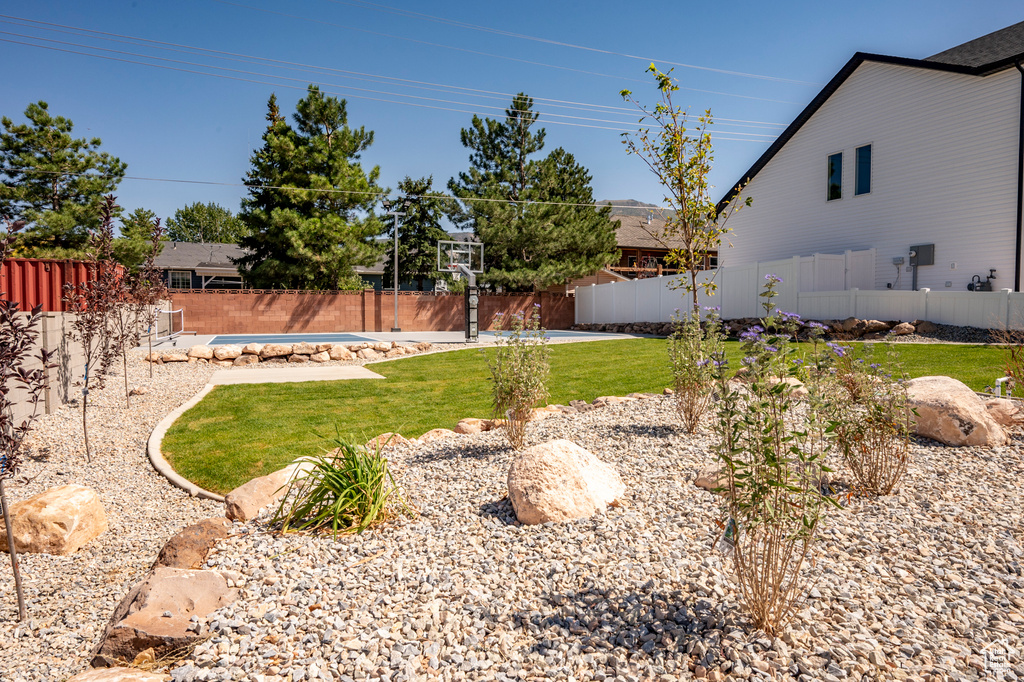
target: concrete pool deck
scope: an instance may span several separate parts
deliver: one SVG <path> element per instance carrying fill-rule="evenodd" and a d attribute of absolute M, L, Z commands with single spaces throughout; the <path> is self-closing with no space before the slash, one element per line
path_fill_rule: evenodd
<path fill-rule="evenodd" d="M 475 344 L 466 342 L 464 331 L 446 332 L 423 332 L 344 332 L 332 333 L 258 334 L 183 335 L 153 344 L 153 349 L 164 351 L 174 348 L 186 348 L 196 345 L 217 345 L 257 343 L 295 343 L 306 341 L 313 343 L 331 343 L 354 344 L 365 342 L 391 341 L 409 344 L 423 342 L 435 344 L 462 344 L 471 347 L 493 343 L 496 337 L 494 332 L 484 331 L 480 333 L 479 342 Z M 604 333 L 561 330 L 548 330 L 549 339 L 554 342 L 573 341 L 591 341 L 636 338 L 642 338 L 646 335 Z"/>

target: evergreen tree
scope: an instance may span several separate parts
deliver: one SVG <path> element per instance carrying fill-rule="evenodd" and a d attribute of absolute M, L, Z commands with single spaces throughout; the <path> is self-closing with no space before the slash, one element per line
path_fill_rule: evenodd
<path fill-rule="evenodd" d="M 205 243 L 237 244 L 242 237 L 249 236 L 250 232 L 246 225 L 228 209 L 212 202 L 206 204 L 195 202 L 175 211 L 174 217 L 167 219 L 166 239 L 174 241 Z"/>
<path fill-rule="evenodd" d="M 30 226 L 20 245 L 25 255 L 73 256 L 85 251 L 89 230 L 98 227 L 103 195 L 114 192 L 127 167 L 117 158 L 99 150 L 100 138 L 72 138 L 73 122 L 63 117 L 50 115 L 46 101 L 29 104 L 25 112 L 28 124 L 16 124 L 6 116 L 1 119 L 3 130 L 0 136 L 0 218 L 23 220 Z"/>
<path fill-rule="evenodd" d="M 560 147 L 541 159 L 530 158 L 544 149 L 545 130 L 531 130 L 539 117 L 532 110 L 532 99 L 520 92 L 513 101 L 504 121 L 474 117 L 470 128 L 462 130 L 461 143 L 470 150 L 470 169 L 449 182 L 449 189 L 464 202 L 465 210 L 455 218 L 459 223 L 472 229 L 484 244 L 485 270 L 481 280 L 513 290 L 535 290 L 590 274 L 618 258 L 615 234 L 617 224 L 610 221 L 610 207 L 594 208 L 590 174 L 567 152 Z"/>
<path fill-rule="evenodd" d="M 250 187 L 238 218 L 252 232 L 238 243 L 249 252 L 237 262 L 247 282 L 258 288 L 333 289 L 362 287 L 353 266 L 373 264 L 382 249 L 373 241 L 384 229 L 371 210 L 381 189 L 377 184 L 379 167 L 366 172 L 358 162 L 361 153 L 373 143 L 373 132 L 348 127 L 345 101 L 322 95 L 317 87 L 310 84 L 306 97 L 297 102 L 294 128 L 280 115 L 274 95 L 268 103 L 268 127 L 263 136 L 263 146 L 254 153 L 245 183 Z"/>
<path fill-rule="evenodd" d="M 112 249 L 115 260 L 133 271 L 137 270 L 152 249 L 151 236 L 158 217 L 153 211 L 139 207 L 121 221 L 120 238 L 114 240 Z"/>
<path fill-rule="evenodd" d="M 398 190 L 409 199 L 408 204 L 402 209 L 406 215 L 398 217 L 399 242 L 398 251 L 398 272 L 400 282 L 416 281 L 418 291 L 424 291 L 425 279 L 437 279 L 437 242 L 450 238 L 441 225 L 441 218 L 454 212 L 454 202 L 440 194 L 432 191 L 432 177 L 413 179 L 408 176 L 398 184 Z M 385 260 L 383 279 L 385 288 L 394 282 L 394 220 L 387 222 L 389 239 Z"/>

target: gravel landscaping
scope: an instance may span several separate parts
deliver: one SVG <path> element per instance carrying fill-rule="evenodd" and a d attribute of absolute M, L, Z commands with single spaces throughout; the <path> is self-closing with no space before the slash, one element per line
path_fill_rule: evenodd
<path fill-rule="evenodd" d="M 239 600 L 209 617 L 214 636 L 169 669 L 174 680 L 347 680 L 482 679 L 671 680 L 693 676 L 714 679 L 986 679 L 985 664 L 1011 651 L 1005 680 L 1024 676 L 1020 655 L 1024 625 L 1024 585 L 1021 532 L 1024 435 L 1016 429 L 1009 447 L 955 449 L 920 440 L 914 442 L 912 463 L 898 493 L 887 498 L 846 500 L 844 509 L 830 513 L 807 575 L 814 587 L 788 631 L 776 640 L 749 630 L 722 556 L 715 549 L 718 513 L 716 497 L 691 485 L 695 473 L 711 462 L 709 432 L 687 435 L 679 428 L 671 400 L 660 396 L 547 419 L 529 427 L 528 444 L 566 437 L 615 467 L 627 485 L 627 505 L 580 522 L 519 526 L 507 498 L 506 477 L 511 455 L 500 432 L 488 432 L 390 449 L 387 455 L 417 514 L 355 537 L 275 535 L 260 520 L 238 525 L 206 562 L 241 588 Z M 201 364 L 156 366 L 152 382 L 140 353 L 129 366 L 131 385 L 150 389 L 126 412 L 118 377 L 90 397 L 96 460 L 85 465 L 78 411 L 68 407 L 42 420 L 22 475 L 32 480 L 9 488 L 16 500 L 71 481 L 100 491 L 111 529 L 72 557 L 22 556 L 31 623 L 19 625 L 9 567 L 0 568 L 0 679 L 59 680 L 88 666 L 88 656 L 118 600 L 143 576 L 165 540 L 185 525 L 223 512 L 223 506 L 189 497 L 151 471 L 143 443 L 158 419 L 199 390 L 215 367 Z"/>

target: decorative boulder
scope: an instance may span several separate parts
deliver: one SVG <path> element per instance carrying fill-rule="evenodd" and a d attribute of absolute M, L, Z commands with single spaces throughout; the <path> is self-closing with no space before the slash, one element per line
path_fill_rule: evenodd
<path fill-rule="evenodd" d="M 960 381 L 944 376 L 927 376 L 910 380 L 907 384 L 908 396 L 908 408 L 916 409 L 916 417 L 912 416 L 914 433 L 953 446 L 986 446 L 1005 445 L 1009 440 L 1005 431 L 989 414 L 984 403 L 972 390 Z"/>
<path fill-rule="evenodd" d="M 426 352 L 432 350 L 433 348 L 432 344 L 428 342 L 420 342 L 415 345 L 416 350 L 420 352 Z"/>
<path fill-rule="evenodd" d="M 365 359 L 370 360 L 379 358 L 379 353 L 375 350 L 371 348 L 365 348 L 356 352 L 356 356 L 361 359 Z"/>
<path fill-rule="evenodd" d="M 150 362 L 154 363 L 158 363 L 162 364 L 162 353 L 154 351 L 148 354 L 145 359 Z"/>
<path fill-rule="evenodd" d="M 1001 398 L 996 398 L 985 401 L 985 406 L 988 413 L 997 423 L 1005 427 L 1009 427 L 1024 423 L 1024 410 L 1021 409 L 1020 403 L 1012 400 Z"/>
<path fill-rule="evenodd" d="M 210 551 L 218 541 L 227 537 L 231 523 L 226 517 L 216 517 L 203 520 L 185 528 L 177 533 L 164 545 L 155 562 L 153 568 L 168 567 L 168 568 L 199 569 Z"/>
<path fill-rule="evenodd" d="M 245 366 L 259 363 L 259 357 L 254 354 L 243 354 L 232 361 L 232 366 Z"/>
<path fill-rule="evenodd" d="M 366 449 L 371 452 L 388 447 L 397 446 L 406 446 L 410 445 L 410 441 L 397 433 L 387 432 L 380 435 L 372 439 L 365 444 Z"/>
<path fill-rule="evenodd" d="M 236 345 L 226 345 L 217 347 L 214 351 L 214 357 L 219 360 L 232 360 L 239 357 L 244 353 L 241 347 Z"/>
<path fill-rule="evenodd" d="M 567 440 L 555 440 L 527 448 L 513 457 L 508 476 L 508 493 L 518 520 L 525 524 L 539 524 L 547 522 L 559 522 L 588 517 L 603 510 L 608 506 L 619 506 L 625 492 L 625 486 L 615 469 L 599 460 L 590 452 Z"/>
<path fill-rule="evenodd" d="M 391 342 L 379 342 L 374 344 L 373 348 L 381 353 L 385 353 L 391 350 L 393 346 Z"/>
<path fill-rule="evenodd" d="M 317 353 L 324 352 L 329 352 L 334 344 L 330 343 L 320 343 L 315 345 L 315 350 Z"/>
<path fill-rule="evenodd" d="M 477 418 L 464 418 L 458 422 L 454 429 L 457 434 L 475 434 L 494 429 L 492 420 L 481 419 Z"/>
<path fill-rule="evenodd" d="M 182 649 L 207 636 L 206 628 L 191 620 L 193 616 L 202 619 L 214 611 L 233 602 L 237 596 L 237 590 L 228 588 L 226 579 L 218 572 L 206 570 L 199 571 L 170 568 L 157 568 L 125 597 L 116 609 L 92 661 L 94 667 L 108 666 L 119 660 L 133 661 L 138 654 L 152 647 L 155 659 L 173 651 Z"/>
<path fill-rule="evenodd" d="M 932 334 L 938 331 L 938 327 L 935 323 L 928 321 L 914 321 L 913 324 L 917 333 L 922 334 Z"/>
<path fill-rule="evenodd" d="M 351 360 L 355 355 L 345 346 L 340 344 L 332 345 L 329 351 L 329 356 L 331 360 L 336 360 L 340 361 Z"/>
<path fill-rule="evenodd" d="M 635 398 L 631 398 L 619 396 L 602 396 L 595 399 L 592 404 L 598 407 L 602 407 L 635 401 Z"/>
<path fill-rule="evenodd" d="M 164 363 L 177 362 L 188 362 L 190 359 L 184 351 L 175 351 L 177 352 L 164 353 L 161 358 Z"/>
<path fill-rule="evenodd" d="M 306 355 L 294 354 L 288 357 L 288 363 L 304 363 L 309 361 L 310 356 Z"/>
<path fill-rule="evenodd" d="M 243 354 L 260 355 L 263 348 L 263 344 L 257 343 L 249 343 L 242 348 Z"/>
<path fill-rule="evenodd" d="M 299 355 L 311 355 L 317 351 L 316 347 L 309 343 L 305 342 L 301 342 L 293 345 L 292 348 L 292 353 Z"/>
<path fill-rule="evenodd" d="M 810 394 L 804 384 L 794 377 L 785 377 L 780 381 L 790 387 L 789 394 L 790 398 L 799 400 L 807 397 Z M 774 385 L 780 382 L 779 378 L 773 377 L 768 380 L 769 385 Z"/>
<path fill-rule="evenodd" d="M 188 349 L 187 353 L 187 357 L 200 359 L 212 359 L 214 356 L 214 350 L 208 346 L 204 345 L 195 345 Z"/>
<path fill-rule="evenodd" d="M 905 322 L 901 322 L 894 327 L 890 332 L 891 335 L 898 336 L 908 335 L 915 333 L 915 329 L 912 324 Z"/>
<path fill-rule="evenodd" d="M 438 429 L 433 429 L 423 434 L 416 439 L 417 440 L 422 443 L 428 443 L 437 440 L 458 436 L 459 434 L 455 431 L 449 429 L 437 428 Z"/>
<path fill-rule="evenodd" d="M 846 332 L 852 332 L 856 326 L 860 323 L 859 319 L 855 317 L 849 317 L 841 322 L 839 326 L 841 331 Z"/>
<path fill-rule="evenodd" d="M 78 674 L 71 678 L 66 682 L 165 682 L 172 679 L 169 674 L 150 672 L 135 668 L 115 667 L 117 668 L 94 668 Z"/>
<path fill-rule="evenodd" d="M 10 508 L 16 550 L 20 553 L 47 553 L 57 555 L 71 554 L 107 530 L 107 519 L 98 495 L 94 490 L 78 485 L 68 485 L 50 489 L 30 498 L 13 503 Z M 4 530 L 0 535 L 0 550 L 8 551 L 7 536 Z"/>
<path fill-rule="evenodd" d="M 289 344 L 265 344 L 262 348 L 259 354 L 261 358 L 269 358 L 287 356 L 292 355 L 292 346 Z"/>
<path fill-rule="evenodd" d="M 232 520 L 245 522 L 254 518 L 266 507 L 277 502 L 287 492 L 285 487 L 292 479 L 304 476 L 313 466 L 310 462 L 297 461 L 282 469 L 262 477 L 255 478 L 233 490 L 225 497 L 226 517 Z"/>
<path fill-rule="evenodd" d="M 710 466 L 700 470 L 694 480 L 694 485 L 699 488 L 712 492 L 717 488 L 721 487 L 727 484 L 727 474 L 722 474 L 720 466 Z"/>
<path fill-rule="evenodd" d="M 308 358 L 313 362 L 320 363 L 324 363 L 329 361 L 330 359 L 329 353 L 325 351 L 321 351 L 313 354 Z"/>

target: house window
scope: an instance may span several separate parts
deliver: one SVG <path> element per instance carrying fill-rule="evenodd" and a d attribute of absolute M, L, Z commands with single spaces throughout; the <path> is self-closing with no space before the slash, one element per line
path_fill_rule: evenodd
<path fill-rule="evenodd" d="M 715 255 L 708 255 L 708 262 L 709 268 L 714 269 L 718 267 L 718 258 L 717 254 Z"/>
<path fill-rule="evenodd" d="M 871 189 L 871 161 L 872 145 L 867 145 L 856 148 L 855 165 L 855 195 L 860 195 L 870 193 Z"/>
<path fill-rule="evenodd" d="M 169 288 L 174 289 L 191 289 L 191 272 L 187 271 L 169 271 Z"/>
<path fill-rule="evenodd" d="M 837 200 L 842 198 L 842 166 L 843 154 L 840 152 L 828 156 L 828 178 L 827 201 Z"/>

